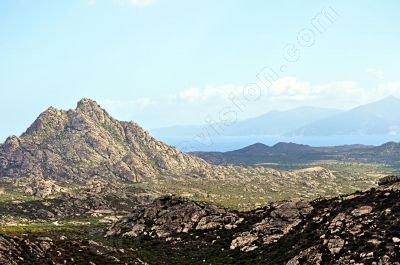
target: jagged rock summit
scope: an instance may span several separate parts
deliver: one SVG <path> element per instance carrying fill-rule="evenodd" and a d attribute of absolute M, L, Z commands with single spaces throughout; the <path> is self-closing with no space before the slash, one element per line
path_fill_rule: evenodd
<path fill-rule="evenodd" d="M 151 136 L 136 123 L 120 121 L 114 119 L 94 101 L 89 99 L 82 99 L 78 103 L 76 108 L 66 111 L 51 107 L 41 114 L 31 126 L 19 137 L 13 136 L 8 138 L 0 147 L 0 177 L 35 177 L 65 181 L 76 181 L 81 182 L 94 177 L 98 177 L 109 180 L 122 180 L 138 182 L 159 175 L 165 175 L 196 176 L 204 174 L 205 170 L 209 165 L 201 159 L 194 158 L 179 151 L 175 148 L 158 141 Z"/>

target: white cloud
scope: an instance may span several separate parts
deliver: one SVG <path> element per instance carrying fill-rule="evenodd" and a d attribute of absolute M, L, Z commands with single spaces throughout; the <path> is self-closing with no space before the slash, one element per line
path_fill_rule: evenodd
<path fill-rule="evenodd" d="M 384 72 L 382 70 L 374 68 L 370 67 L 372 68 L 369 68 L 366 70 L 367 72 L 368 73 L 379 79 L 382 79 L 380 80 L 384 79 Z"/>
<path fill-rule="evenodd" d="M 382 94 L 395 96 L 400 97 L 400 81 L 388 81 L 388 82 L 381 84 L 378 86 L 378 90 L 381 91 Z"/>
<path fill-rule="evenodd" d="M 324 100 L 331 100 L 333 95 L 337 95 L 343 97 L 347 97 L 357 95 L 358 93 L 362 94 L 364 90 L 357 82 L 351 81 L 343 81 L 320 84 L 311 84 L 308 82 L 300 80 L 292 76 L 288 76 L 277 79 L 272 85 L 267 87 L 261 82 L 258 83 L 256 87 L 257 91 L 260 95 L 260 100 L 277 101 L 301 101 Z M 240 97 L 244 96 L 246 86 L 242 85 L 226 84 L 225 85 L 213 86 L 208 86 L 204 88 L 192 88 L 186 89 L 179 93 L 175 98 L 192 103 L 198 101 L 206 102 L 213 99 L 213 101 L 217 100 L 228 99 L 233 96 Z"/>
<path fill-rule="evenodd" d="M 224 97 L 228 97 L 231 95 L 236 95 L 241 92 L 241 87 L 236 85 L 228 84 L 224 85 L 214 86 L 208 86 L 202 89 L 193 87 L 188 89 L 186 89 L 179 93 L 178 97 L 176 98 L 190 102 L 199 101 L 205 101 L 211 99 L 219 98 Z"/>
<path fill-rule="evenodd" d="M 392 95 L 400 97 L 400 81 L 394 81 L 382 82 L 375 87 L 367 87 L 355 81 L 349 80 L 315 84 L 304 81 L 292 76 L 288 76 L 277 79 L 270 87 L 264 86 L 262 82 L 254 85 L 259 91 L 260 96 L 248 103 L 260 107 L 260 113 L 266 110 L 261 107 L 266 106 L 264 103 L 268 102 L 268 107 L 279 108 L 279 106 L 291 106 L 295 107 L 311 105 L 328 106 L 342 108 L 348 108 L 381 99 L 386 96 Z M 245 99 L 245 85 L 223 84 L 225 85 L 211 85 L 203 88 L 195 87 L 185 89 L 171 96 L 167 96 L 160 98 L 140 98 L 132 100 L 113 100 L 109 99 L 100 101 L 103 105 L 114 108 L 134 108 L 140 110 L 148 109 L 156 106 L 180 104 L 195 108 L 199 106 L 216 105 L 225 103 L 231 101 L 233 97 Z"/>

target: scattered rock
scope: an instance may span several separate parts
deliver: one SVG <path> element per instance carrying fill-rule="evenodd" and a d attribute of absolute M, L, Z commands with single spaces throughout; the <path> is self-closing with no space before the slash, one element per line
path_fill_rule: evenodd
<path fill-rule="evenodd" d="M 301 253 L 290 260 L 287 264 L 288 265 L 321 265 L 322 263 L 322 256 L 323 254 L 318 251 L 318 247 L 314 246 L 301 252 Z"/>
<path fill-rule="evenodd" d="M 370 206 L 363 206 L 359 207 L 359 208 L 352 211 L 352 215 L 356 217 L 357 217 L 361 216 L 366 215 L 372 212 L 373 208 Z"/>
<path fill-rule="evenodd" d="M 329 240 L 327 246 L 331 254 L 335 255 L 339 253 L 342 249 L 345 243 L 346 242 L 342 239 L 338 237 L 336 237 L 334 238 Z"/>

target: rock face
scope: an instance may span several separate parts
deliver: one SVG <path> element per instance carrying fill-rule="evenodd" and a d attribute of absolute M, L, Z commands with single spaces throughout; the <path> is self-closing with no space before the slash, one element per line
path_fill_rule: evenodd
<path fill-rule="evenodd" d="M 400 176 L 386 176 L 388 177 L 381 178 L 378 182 L 379 185 L 381 186 L 393 184 L 399 182 L 400 182 Z"/>
<path fill-rule="evenodd" d="M 299 225 L 304 218 L 313 211 L 313 207 L 307 202 L 300 200 L 294 200 L 290 201 L 286 201 L 274 203 L 266 206 L 263 210 L 257 211 L 257 214 L 267 215 L 263 220 L 253 225 L 250 231 L 247 231 L 242 233 L 236 234 L 231 244 L 230 249 L 236 249 L 238 248 L 243 251 L 251 251 L 261 246 L 270 244 L 278 241 L 282 237 L 288 233 L 298 225 Z"/>
<path fill-rule="evenodd" d="M 118 121 L 114 119 L 94 101 L 87 99 L 82 99 L 75 109 L 66 111 L 56 109 L 51 107 L 40 115 L 21 137 L 9 137 L 4 144 L 0 146 L 0 177 L 32 177 L 46 179 L 84 181 L 93 177 L 98 177 L 109 180 L 126 180 L 138 182 L 162 174 L 173 174 L 197 176 L 202 175 L 208 164 L 201 160 L 182 153 L 176 149 L 156 140 L 135 123 Z"/>
<path fill-rule="evenodd" d="M 31 195 L 39 197 L 44 198 L 58 194 L 65 191 L 65 189 L 55 183 L 54 181 L 50 180 L 46 180 L 42 178 L 31 177 L 29 178 L 20 178 L 15 181 L 15 186 L 24 188 L 24 192 L 29 195 Z"/>
<path fill-rule="evenodd" d="M 313 221 L 306 224 L 303 229 L 308 231 L 312 227 L 315 234 L 319 235 L 320 239 L 311 247 L 306 249 L 289 261 L 288 265 L 304 264 L 400 264 L 399 259 L 400 240 L 396 240 L 398 233 L 397 227 L 400 225 L 400 206 L 399 202 L 400 196 L 398 186 L 400 178 L 391 176 L 383 178 L 378 182 L 382 185 L 377 189 L 373 189 L 364 193 L 349 196 L 337 201 L 329 201 L 329 207 L 318 209 L 314 214 Z"/>
<path fill-rule="evenodd" d="M 119 236 L 136 237 L 142 235 L 146 235 L 155 236 L 161 238 L 167 238 L 174 234 L 183 233 L 188 233 L 197 230 L 232 229 L 236 227 L 243 219 L 239 217 L 237 213 L 224 208 L 192 201 L 180 197 L 172 196 L 164 196 L 157 199 L 150 204 L 146 205 L 136 206 L 132 213 L 126 217 L 112 225 L 107 231 L 106 236 Z"/>
<path fill-rule="evenodd" d="M 318 252 L 318 248 L 316 247 L 312 247 L 302 252 L 299 255 L 292 259 L 286 264 L 289 265 L 319 265 L 323 264 L 322 261 L 322 254 Z"/>

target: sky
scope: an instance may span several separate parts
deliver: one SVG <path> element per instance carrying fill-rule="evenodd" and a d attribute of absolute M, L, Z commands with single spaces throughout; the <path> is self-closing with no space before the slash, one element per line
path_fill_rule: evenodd
<path fill-rule="evenodd" d="M 283 110 L 303 106 L 309 106 L 347 109 L 391 95 L 400 97 L 400 28 L 400 1 L 329 1 L 201 0 L 61 0 L 1 0 L 0 5 L 0 142 L 10 135 L 19 135 L 32 123 L 39 114 L 50 106 L 65 109 L 75 108 L 77 100 L 85 97 L 94 99 L 118 119 L 136 121 L 147 129 L 176 125 L 206 123 L 209 119 L 216 120 L 228 109 L 236 107 L 240 120 L 256 116 L 272 110 Z"/>

